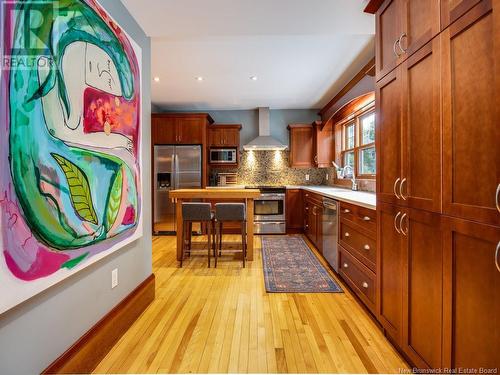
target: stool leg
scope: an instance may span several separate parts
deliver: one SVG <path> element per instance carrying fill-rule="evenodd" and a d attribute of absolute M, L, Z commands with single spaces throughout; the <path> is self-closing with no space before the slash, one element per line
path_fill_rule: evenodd
<path fill-rule="evenodd" d="M 185 232 L 186 223 L 184 223 L 183 228 L 181 235 L 181 251 L 180 264 L 180 268 L 182 268 L 183 259 L 184 257 L 185 239 Z"/>
<path fill-rule="evenodd" d="M 245 268 L 246 252 L 246 225 L 245 221 L 242 221 L 241 223 L 241 227 L 242 245 L 242 254 L 243 264 L 243 268 Z"/>
<path fill-rule="evenodd" d="M 217 259 L 216 242 L 215 224 L 216 223 L 212 220 L 209 225 L 213 227 L 213 242 L 212 240 L 213 245 L 213 249 L 208 249 L 210 250 L 208 251 L 213 250 L 214 254 L 215 262 L 215 268 L 217 268 Z"/>
<path fill-rule="evenodd" d="M 210 263 L 211 247 L 212 247 L 211 240 L 211 227 L 212 226 L 208 225 L 207 232 L 207 244 L 208 262 L 208 268 L 210 268 Z"/>

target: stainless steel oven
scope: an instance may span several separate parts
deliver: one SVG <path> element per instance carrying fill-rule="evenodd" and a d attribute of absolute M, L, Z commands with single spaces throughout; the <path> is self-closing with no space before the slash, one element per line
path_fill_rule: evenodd
<path fill-rule="evenodd" d="M 264 187 L 260 186 L 261 193 L 260 197 L 254 199 L 254 232 L 257 234 L 282 234 L 286 233 L 286 222 L 285 191 L 285 187 Z"/>
<path fill-rule="evenodd" d="M 210 155 L 209 162 L 212 164 L 237 164 L 237 148 L 211 148 L 209 155 Z"/>

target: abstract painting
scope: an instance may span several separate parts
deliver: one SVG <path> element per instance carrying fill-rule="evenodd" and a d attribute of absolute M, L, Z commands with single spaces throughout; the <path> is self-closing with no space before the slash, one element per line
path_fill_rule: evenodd
<path fill-rule="evenodd" d="M 0 142 L 0 313 L 5 311 L 142 236 L 141 187 L 141 49 L 95 0 L 43 1 L 8 1 L 2 3 L 2 54 Z"/>

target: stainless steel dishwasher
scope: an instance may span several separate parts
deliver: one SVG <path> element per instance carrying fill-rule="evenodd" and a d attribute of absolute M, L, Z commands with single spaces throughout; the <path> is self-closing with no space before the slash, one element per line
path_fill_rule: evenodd
<path fill-rule="evenodd" d="M 323 198 L 323 211 L 322 222 L 323 244 L 323 255 L 324 257 L 335 271 L 338 272 L 338 243 L 337 245 L 338 237 L 338 202 L 332 199 L 327 198 Z"/>

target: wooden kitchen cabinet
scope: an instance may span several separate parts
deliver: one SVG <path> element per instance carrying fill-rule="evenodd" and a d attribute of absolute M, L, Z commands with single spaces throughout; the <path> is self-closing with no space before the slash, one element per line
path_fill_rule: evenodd
<path fill-rule="evenodd" d="M 317 248 L 320 253 L 322 253 L 322 244 L 323 240 L 322 229 L 322 218 L 323 212 L 322 197 L 317 194 L 305 191 L 304 192 L 304 232 L 307 237 L 313 244 Z"/>
<path fill-rule="evenodd" d="M 298 233 L 302 232 L 304 225 L 304 212 L 303 197 L 303 193 L 301 189 L 287 189 L 286 192 L 286 227 L 287 233 Z"/>
<path fill-rule="evenodd" d="M 205 144 L 206 128 L 208 124 L 214 122 L 208 114 L 198 113 L 156 113 L 152 115 L 152 144 Z"/>
<path fill-rule="evenodd" d="M 491 1 L 484 1 L 477 5 L 443 32 L 442 36 L 443 136 L 443 212 L 448 215 L 496 225 L 500 225 L 500 216 L 496 206 L 500 181 L 500 128 L 498 124 L 500 102 L 497 90 L 500 86 L 500 71 L 498 67 L 500 60 L 500 34 L 499 9 L 493 10 Z"/>
<path fill-rule="evenodd" d="M 377 171 L 378 199 L 383 202 L 438 212 L 441 212 L 441 117 L 440 88 L 440 38 L 436 37 L 414 54 L 377 84 L 376 106 L 378 125 L 376 131 L 377 153 Z"/>
<path fill-rule="evenodd" d="M 376 14 L 376 25 L 377 29 L 376 40 L 376 81 L 380 80 L 388 73 L 418 50 L 440 32 L 440 0 L 420 0 L 416 1 L 408 0 L 386 0 L 380 7 Z"/>
<path fill-rule="evenodd" d="M 316 121 L 311 124 L 291 124 L 288 126 L 290 141 L 290 167 L 297 168 L 313 168 L 311 167 L 326 168 L 331 167 L 334 159 L 333 138 L 333 127 L 331 121 L 324 124 L 320 121 Z"/>
<path fill-rule="evenodd" d="M 295 168 L 310 168 L 314 167 L 314 152 L 313 150 L 314 146 L 313 135 L 315 130 L 311 124 L 288 124 L 289 136 L 289 146 L 290 144 L 289 161 L 290 167 Z"/>
<path fill-rule="evenodd" d="M 232 147 L 239 148 L 240 142 L 240 131 L 243 125 L 239 124 L 217 124 L 209 126 L 208 132 L 209 138 L 209 147 Z"/>
<path fill-rule="evenodd" d="M 455 368 L 500 368 L 499 348 L 500 348 L 500 271 L 498 249 L 500 245 L 500 228 L 456 218 L 445 217 L 443 221 L 444 233 L 444 294 L 443 307 L 444 327 L 443 331 L 444 339 L 444 367 Z"/>

